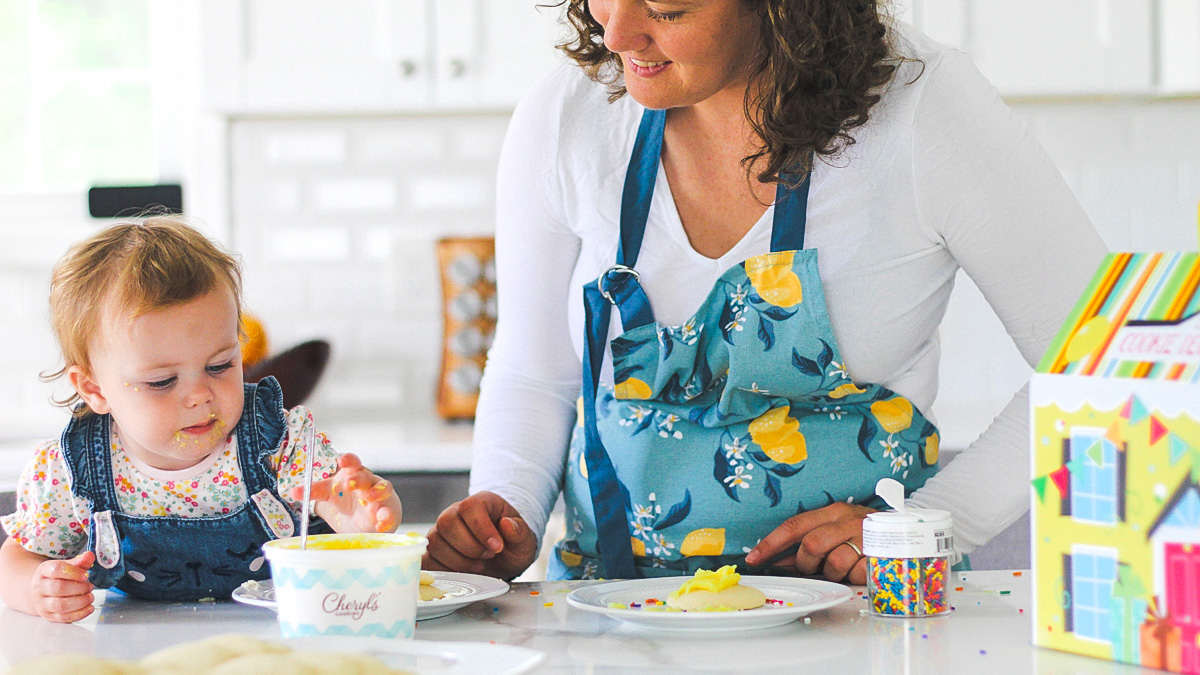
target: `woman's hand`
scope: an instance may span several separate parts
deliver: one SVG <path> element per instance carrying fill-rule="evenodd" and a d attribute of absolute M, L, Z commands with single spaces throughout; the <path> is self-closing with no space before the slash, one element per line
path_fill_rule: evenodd
<path fill-rule="evenodd" d="M 365 468 L 357 456 L 351 453 L 345 453 L 338 458 L 338 471 L 331 478 L 313 482 L 311 489 L 311 498 L 317 501 L 317 513 L 337 532 L 393 532 L 400 523 L 402 516 L 402 505 L 391 484 Z M 292 487 L 290 496 L 297 500 L 303 500 L 303 486 Z"/>
<path fill-rule="evenodd" d="M 429 544 L 421 566 L 425 569 L 454 571 L 487 575 L 503 579 L 510 579 L 520 574 L 534 562 L 538 553 L 536 537 L 516 510 L 500 496 L 490 492 L 480 492 L 450 506 L 444 510 L 427 536 Z"/>
<path fill-rule="evenodd" d="M 86 617 L 94 611 L 93 585 L 88 581 L 88 570 L 95 561 L 95 553 L 88 551 L 69 560 L 47 560 L 38 565 L 31 580 L 33 606 L 38 615 L 52 622 L 73 623 Z"/>
<path fill-rule="evenodd" d="M 795 557 L 775 563 L 782 567 L 794 569 L 797 574 L 810 575 L 822 573 L 828 580 L 858 585 L 866 584 L 866 558 L 861 555 L 862 541 L 862 524 L 867 515 L 876 509 L 838 502 L 828 506 L 799 514 L 788 519 L 760 541 L 746 557 L 747 565 L 761 565 L 789 547 L 799 544 Z"/>

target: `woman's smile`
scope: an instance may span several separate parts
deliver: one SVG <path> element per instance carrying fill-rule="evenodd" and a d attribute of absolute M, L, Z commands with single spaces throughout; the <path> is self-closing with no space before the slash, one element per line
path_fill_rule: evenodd
<path fill-rule="evenodd" d="M 637 59 L 631 57 L 627 57 L 629 71 L 640 77 L 651 77 L 665 70 L 671 63 L 670 61 L 652 61 Z"/>

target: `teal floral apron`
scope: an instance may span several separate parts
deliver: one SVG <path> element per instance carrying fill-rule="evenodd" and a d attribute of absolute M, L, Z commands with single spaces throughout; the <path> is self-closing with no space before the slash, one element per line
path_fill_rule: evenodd
<path fill-rule="evenodd" d="M 731 563 L 750 574 L 772 573 L 772 568 L 749 568 L 743 559 L 758 541 L 792 515 L 841 501 L 883 508 L 873 489 L 880 477 L 896 478 L 912 493 L 936 471 L 939 439 L 936 428 L 908 400 L 883 386 L 851 382 L 828 318 L 815 250 L 803 246 L 810 177 L 791 189 L 781 182 L 776 198 L 770 253 L 753 257 L 724 272 L 694 315 L 680 327 L 657 324 L 635 269 L 659 162 L 666 111 L 647 110 L 643 116 L 625 182 L 621 215 L 621 243 L 614 266 L 584 288 L 585 328 L 581 422 L 572 437 L 564 488 L 567 534 L 556 546 L 549 576 L 560 579 L 685 575 Z M 623 334 L 611 341 L 614 386 L 598 384 L 612 304 L 620 311 Z"/>

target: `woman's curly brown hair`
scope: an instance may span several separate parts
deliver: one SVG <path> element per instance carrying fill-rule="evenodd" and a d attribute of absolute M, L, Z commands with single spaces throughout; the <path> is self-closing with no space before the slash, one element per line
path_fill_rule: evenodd
<path fill-rule="evenodd" d="M 762 84 L 748 89 L 745 104 L 747 118 L 762 141 L 759 151 L 743 159 L 746 168 L 758 167 L 757 177 L 760 182 L 796 182 L 810 171 L 814 156 L 834 156 L 855 142 L 850 131 L 866 123 L 870 109 L 881 99 L 881 88 L 891 80 L 901 60 L 892 53 L 887 40 L 886 20 L 876 0 L 740 0 L 746 8 L 759 16 L 763 49 L 751 68 L 751 80 Z M 575 34 L 559 48 L 579 64 L 591 79 L 608 86 L 611 102 L 624 95 L 621 59 L 603 45 L 603 26 L 590 16 L 586 0 L 564 0 L 567 21 Z"/>

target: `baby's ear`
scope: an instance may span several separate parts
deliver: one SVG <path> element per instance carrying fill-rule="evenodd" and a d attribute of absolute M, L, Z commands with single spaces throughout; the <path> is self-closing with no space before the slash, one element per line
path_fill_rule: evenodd
<path fill-rule="evenodd" d="M 92 411 L 101 414 L 107 414 L 111 410 L 98 382 L 92 377 L 90 373 L 80 366 L 74 365 L 69 367 L 66 374 L 69 382 Z"/>

